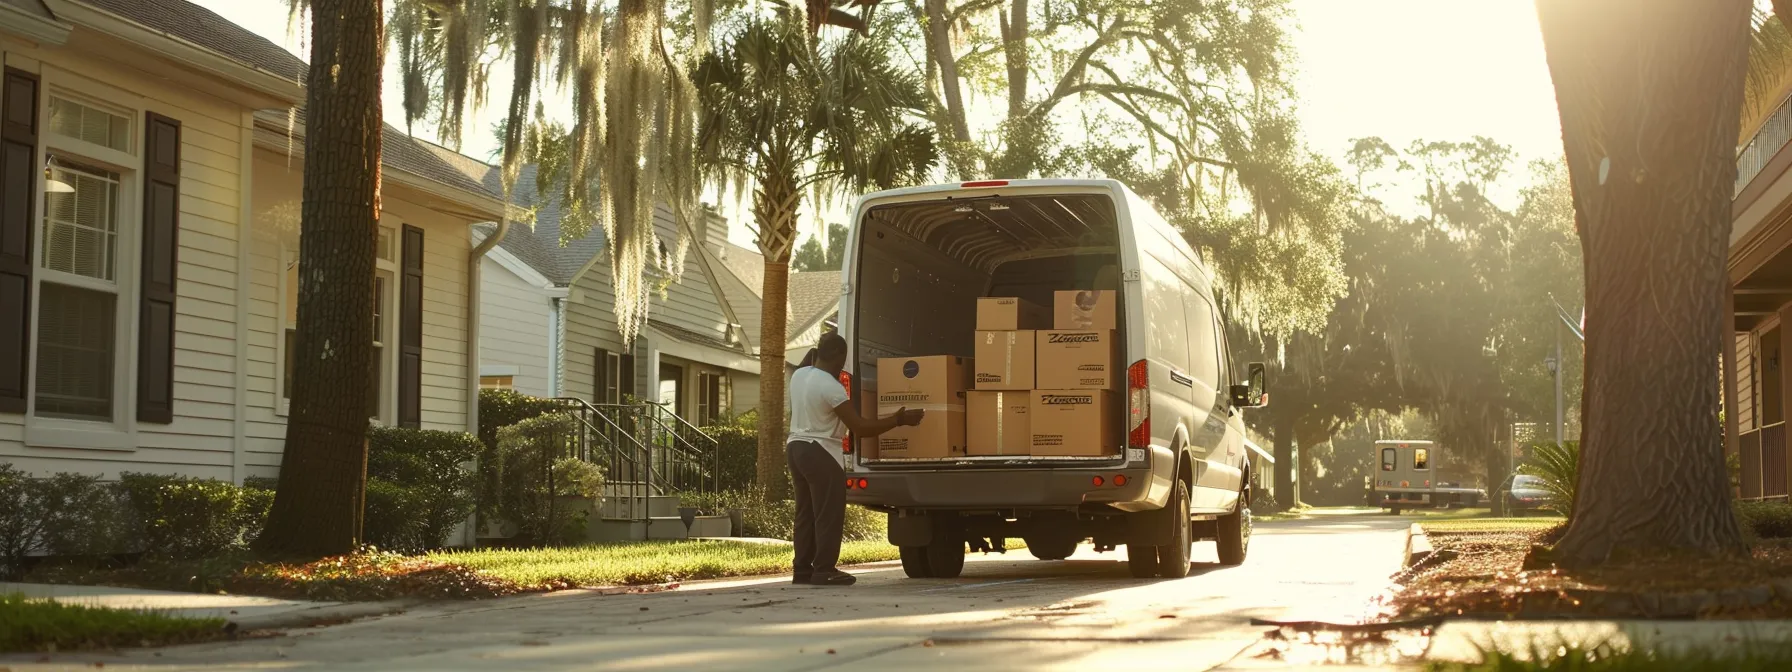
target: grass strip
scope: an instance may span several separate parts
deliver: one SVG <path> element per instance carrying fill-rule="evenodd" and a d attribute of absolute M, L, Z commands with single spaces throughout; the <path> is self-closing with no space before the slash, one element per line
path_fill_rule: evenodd
<path fill-rule="evenodd" d="M 486 549 L 438 552 L 429 557 L 444 563 L 473 569 L 493 578 L 514 583 L 525 590 L 545 590 L 581 586 L 645 584 L 675 581 L 772 574 L 791 571 L 792 550 L 788 545 L 725 541 L 651 541 L 601 544 L 569 548 L 521 549 Z M 843 543 L 840 564 L 847 565 L 898 559 L 898 549 L 881 540 Z"/>
<path fill-rule="evenodd" d="M 1513 532 L 1531 532 L 1547 530 L 1565 522 L 1565 518 L 1554 516 L 1536 517 L 1446 519 L 1442 520 L 1417 520 L 1428 533 Z"/>
<path fill-rule="evenodd" d="M 51 600 L 28 600 L 21 594 L 14 593 L 0 596 L 0 651 L 11 652 L 101 649 L 135 646 L 157 646 L 210 640 L 222 636 L 225 620 L 218 618 L 185 618 L 149 611 L 104 608 L 62 603 Z"/>
<path fill-rule="evenodd" d="M 1562 648 L 1523 655 L 1500 651 L 1488 652 L 1482 662 L 1473 664 L 1453 663 L 1433 663 L 1426 669 L 1436 672 L 1601 672 L 1622 670 L 1629 672 L 1677 672 L 1683 670 L 1724 670 L 1730 672 L 1765 672 L 1792 669 L 1792 651 L 1782 647 L 1766 649 L 1744 645 L 1739 645 L 1732 651 L 1696 651 L 1668 653 L 1636 649 L 1618 650 L 1604 646 L 1589 648 Z"/>

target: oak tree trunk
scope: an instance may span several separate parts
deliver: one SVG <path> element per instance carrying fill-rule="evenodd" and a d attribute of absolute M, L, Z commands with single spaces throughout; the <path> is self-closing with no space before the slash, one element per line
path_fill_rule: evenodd
<path fill-rule="evenodd" d="M 380 196 L 381 84 L 383 33 L 381 0 L 312 0 L 312 46 L 308 81 L 298 300 L 292 398 L 277 494 L 259 547 L 274 554 L 312 557 L 351 552 L 359 542 L 368 421 L 368 377 L 372 370 L 372 293 Z"/>
<path fill-rule="evenodd" d="M 1726 489 L 1719 410 L 1719 379 L 1711 373 L 1728 327 L 1723 324 L 1731 203 L 1750 14 L 1749 0 L 1538 0 L 1538 14 L 1557 96 L 1585 268 L 1587 302 L 1581 463 L 1575 513 L 1553 556 L 1558 563 L 1583 566 L 1607 561 L 1615 550 L 1683 550 L 1729 555 L 1745 550 Z"/>
<path fill-rule="evenodd" d="M 1299 497 L 1297 490 L 1298 484 L 1295 476 L 1298 464 L 1295 436 L 1296 418 L 1290 412 L 1277 412 L 1276 407 L 1272 405 L 1270 411 L 1275 414 L 1272 423 L 1274 464 L 1274 497 L 1278 510 L 1287 510 L 1298 505 Z"/>
<path fill-rule="evenodd" d="M 796 180 L 773 170 L 774 176 L 761 182 L 753 203 L 754 216 L 759 228 L 759 246 L 765 259 L 760 344 L 760 401 L 756 471 L 757 483 L 768 501 L 780 501 L 785 497 L 786 447 L 786 354 L 787 286 L 791 251 L 796 233 L 796 218 L 801 196 Z"/>
<path fill-rule="evenodd" d="M 924 7 L 927 33 L 926 38 L 931 58 L 938 66 L 947 116 L 951 127 L 939 130 L 953 142 L 961 143 L 970 142 L 968 122 L 961 92 L 961 83 L 956 58 L 951 46 L 950 27 L 946 19 L 946 0 L 924 0 Z"/>

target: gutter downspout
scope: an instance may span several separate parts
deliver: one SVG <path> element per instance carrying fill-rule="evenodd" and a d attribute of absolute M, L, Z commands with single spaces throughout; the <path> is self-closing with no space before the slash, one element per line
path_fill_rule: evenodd
<path fill-rule="evenodd" d="M 466 413 L 467 431 L 477 437 L 479 426 L 479 353 L 478 340 L 480 320 L 480 272 L 484 256 L 505 237 L 511 224 L 510 218 L 506 215 L 500 221 L 496 230 L 469 252 L 467 280 L 466 368 L 467 378 L 465 382 L 468 395 Z M 468 548 L 475 547 L 477 540 L 476 515 L 470 516 L 466 525 L 463 541 Z M 477 470 L 476 462 L 468 466 Z"/>

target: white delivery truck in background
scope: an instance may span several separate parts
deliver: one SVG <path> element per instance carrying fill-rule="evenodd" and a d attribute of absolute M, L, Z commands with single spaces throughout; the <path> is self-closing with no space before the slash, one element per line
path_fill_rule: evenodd
<path fill-rule="evenodd" d="M 1189 573 L 1192 542 L 1214 539 L 1223 564 L 1243 563 L 1251 533 L 1248 453 L 1242 412 L 1265 404 L 1262 365 L 1235 366 L 1214 298 L 1211 273 L 1187 243 L 1148 203 L 1118 182 L 1103 180 L 1017 180 L 956 183 L 872 193 L 859 200 L 846 247 L 839 324 L 849 350 L 848 393 L 868 412 L 879 405 L 931 409 L 927 426 L 847 443 L 848 501 L 889 513 L 889 542 L 899 547 L 907 576 L 948 578 L 959 575 L 970 539 L 1021 538 L 1040 559 L 1064 559 L 1085 539 L 1104 552 L 1124 543 L 1134 576 L 1182 577 Z M 1107 331 L 1064 332 L 1065 313 L 1111 309 Z M 1027 331 L 1024 306 L 1056 306 L 1055 324 Z M 979 311 L 1008 320 L 1006 332 L 978 323 Z M 1016 440 L 1011 429 L 1029 414 L 1033 428 Z M 1073 427 L 1041 428 L 1053 417 L 1072 418 Z M 1104 342 L 1115 361 L 1110 371 L 1097 350 Z M 960 438 L 968 412 L 970 443 Z"/>
<path fill-rule="evenodd" d="M 1380 507 L 1398 516 L 1403 510 L 1426 508 L 1473 508 L 1487 500 L 1486 493 L 1479 488 L 1465 487 L 1458 482 L 1447 480 L 1440 466 L 1438 447 L 1434 442 L 1419 440 L 1380 440 L 1375 443 L 1378 468 L 1374 482 L 1374 491 Z"/>

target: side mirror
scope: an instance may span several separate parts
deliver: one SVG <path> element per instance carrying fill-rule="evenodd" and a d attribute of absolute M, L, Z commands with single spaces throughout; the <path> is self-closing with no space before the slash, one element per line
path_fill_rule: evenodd
<path fill-rule="evenodd" d="M 1266 372 L 1264 363 L 1249 363 L 1245 383 L 1232 385 L 1230 389 L 1231 404 L 1236 408 L 1261 408 L 1268 406 L 1268 395 L 1266 390 L 1265 378 Z"/>

